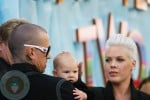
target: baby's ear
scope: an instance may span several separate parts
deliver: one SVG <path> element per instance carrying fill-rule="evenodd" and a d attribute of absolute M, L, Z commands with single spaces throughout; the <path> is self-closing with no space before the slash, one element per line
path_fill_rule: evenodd
<path fill-rule="evenodd" d="M 57 72 L 55 68 L 52 72 L 53 74 L 53 76 L 57 77 Z"/>
<path fill-rule="evenodd" d="M 81 77 L 83 72 L 82 71 L 83 62 L 79 62 L 78 65 L 79 73 L 79 77 Z"/>

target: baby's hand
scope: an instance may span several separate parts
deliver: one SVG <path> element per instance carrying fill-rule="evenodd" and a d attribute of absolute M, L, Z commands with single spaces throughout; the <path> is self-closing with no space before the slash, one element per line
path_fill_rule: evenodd
<path fill-rule="evenodd" d="M 87 100 L 87 94 L 80 90 L 76 88 L 73 90 L 73 95 L 75 96 L 74 99 L 79 100 Z"/>

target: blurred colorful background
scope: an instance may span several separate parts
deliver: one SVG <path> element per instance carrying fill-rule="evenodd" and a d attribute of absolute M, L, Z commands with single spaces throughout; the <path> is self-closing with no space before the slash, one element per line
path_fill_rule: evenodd
<path fill-rule="evenodd" d="M 72 53 L 76 58 L 80 62 L 85 62 L 83 65 L 83 74 L 82 78 L 88 85 L 99 86 L 105 86 L 103 71 L 103 55 L 105 51 L 104 47 L 107 37 L 113 33 L 133 33 L 129 35 L 134 39 L 137 44 L 139 48 L 139 52 L 140 58 L 137 57 L 137 68 L 133 72 L 133 79 L 136 80 L 135 82 L 137 85 L 139 80 L 150 75 L 150 47 L 149 45 L 150 41 L 149 36 L 150 38 L 150 5 L 149 0 L 106 0 L 0 0 L 0 24 L 10 19 L 15 18 L 23 18 L 29 21 L 29 22 L 37 24 L 43 26 L 47 30 L 49 34 L 52 47 L 51 52 L 52 57 L 48 62 L 47 67 L 45 73 L 46 74 L 52 75 L 52 70 L 53 66 L 52 63 L 53 59 L 59 52 L 64 51 L 68 51 Z M 79 35 L 80 33 L 84 35 L 81 36 L 81 41 L 77 40 L 77 34 Z M 100 24 L 95 24 L 92 20 L 99 20 L 98 23 Z M 92 25 L 94 25 L 93 29 L 88 28 Z M 82 41 L 83 38 L 86 41 Z M 138 76 L 140 71 L 140 77 Z"/>

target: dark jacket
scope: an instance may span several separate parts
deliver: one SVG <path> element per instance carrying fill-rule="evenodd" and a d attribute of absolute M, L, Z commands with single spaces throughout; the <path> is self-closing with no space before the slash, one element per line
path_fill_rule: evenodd
<path fill-rule="evenodd" d="M 95 96 L 94 100 L 115 100 L 115 98 L 113 94 L 113 90 L 111 82 L 108 82 L 106 85 L 106 87 L 88 87 L 90 91 L 92 91 L 94 94 L 94 98 Z M 144 93 L 140 91 L 135 88 L 132 82 L 132 79 L 130 84 L 131 92 L 131 99 L 129 100 L 150 100 L 150 95 Z"/>
<path fill-rule="evenodd" d="M 79 80 L 73 84 L 76 88 L 86 93 L 87 95 L 87 100 L 94 100 L 94 95 L 89 89 L 83 81 L 82 83 L 82 81 L 79 77 Z"/>
<path fill-rule="evenodd" d="M 58 78 L 43 74 L 39 73 L 35 66 L 30 64 L 24 63 L 21 64 L 16 64 L 12 65 L 11 70 L 18 70 L 26 74 L 27 73 L 31 72 L 35 72 L 35 74 L 31 75 L 28 76 L 30 84 L 30 89 L 28 93 L 24 98 L 23 100 L 58 100 L 56 94 L 56 85 L 61 79 L 62 78 Z M 67 81 L 63 82 L 63 83 L 60 88 L 62 100 L 74 100 L 73 93 L 74 86 L 70 83 L 70 82 Z"/>
<path fill-rule="evenodd" d="M 9 70 L 10 66 L 11 65 L 7 64 L 7 62 L 2 58 L 0 58 L 0 80 L 2 76 Z M 2 94 L 0 90 L 0 100 L 5 100 L 5 98 Z"/>
<path fill-rule="evenodd" d="M 102 87 L 88 87 L 88 91 L 89 89 L 90 93 L 91 91 L 94 97 L 92 100 L 104 100 L 104 93 L 103 95 L 104 88 Z"/>
<path fill-rule="evenodd" d="M 2 58 L 0 58 L 0 79 L 3 75 L 4 74 L 9 70 L 10 66 L 11 65 L 7 64 L 7 62 Z"/>
<path fill-rule="evenodd" d="M 140 91 L 135 88 L 132 82 L 132 79 L 130 84 L 131 92 L 131 100 L 150 100 L 150 95 L 144 93 Z M 106 86 L 106 88 L 104 88 L 103 93 L 104 97 L 103 100 L 115 100 L 115 98 L 113 94 L 113 90 L 111 82 L 108 82 Z"/>

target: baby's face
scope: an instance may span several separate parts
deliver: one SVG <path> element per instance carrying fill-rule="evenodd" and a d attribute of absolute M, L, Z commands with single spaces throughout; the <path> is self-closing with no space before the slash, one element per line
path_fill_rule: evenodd
<path fill-rule="evenodd" d="M 59 66 L 59 70 L 58 68 L 56 69 L 57 77 L 61 77 L 73 83 L 77 81 L 78 79 L 78 68 L 77 64 L 69 64 L 69 62 L 66 64 L 61 64 L 63 65 Z"/>

